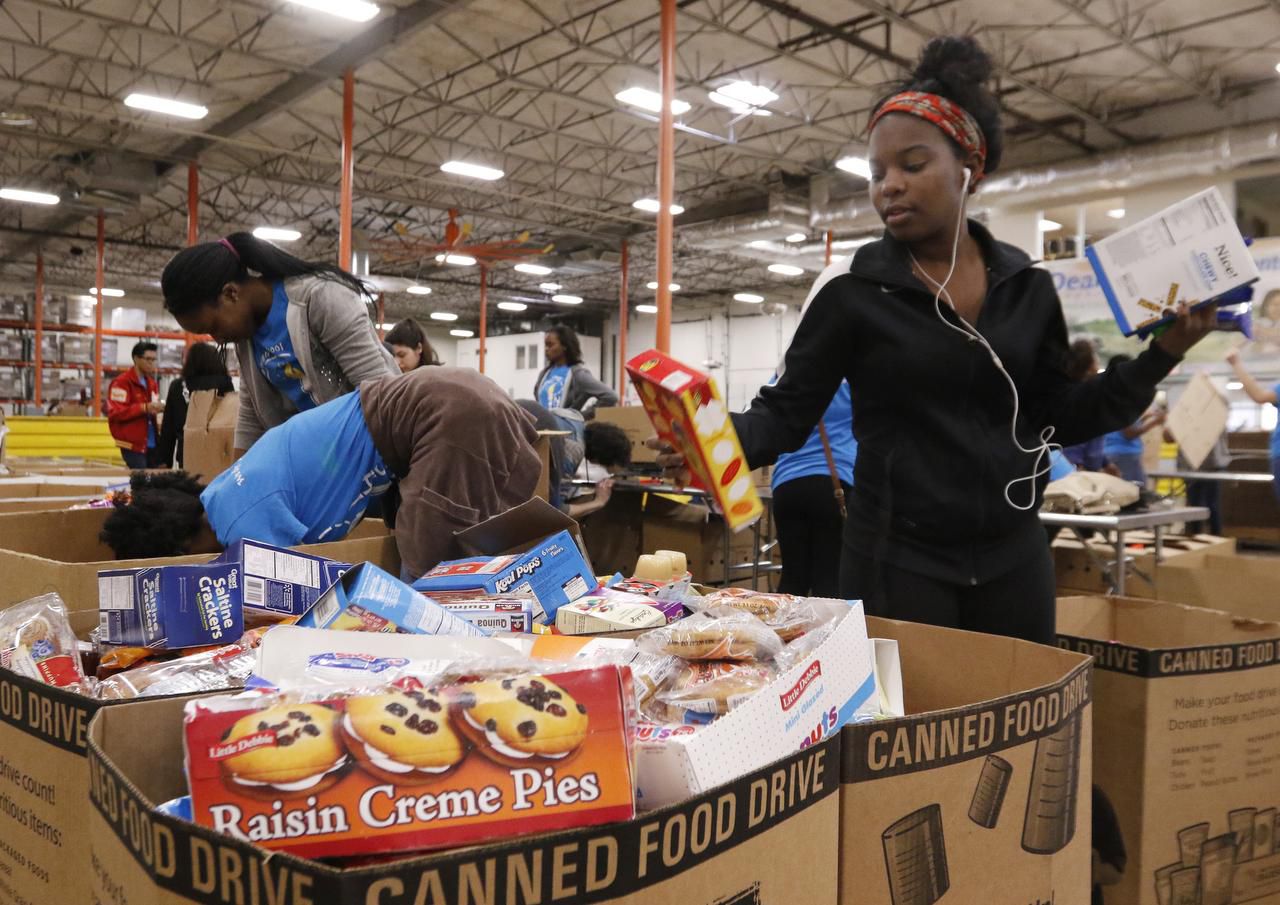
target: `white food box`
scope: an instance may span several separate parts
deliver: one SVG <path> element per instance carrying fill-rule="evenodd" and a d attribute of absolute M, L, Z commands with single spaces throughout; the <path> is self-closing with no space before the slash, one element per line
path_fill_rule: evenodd
<path fill-rule="evenodd" d="M 1126 336 L 1149 331 L 1169 319 L 1163 312 L 1181 300 L 1204 304 L 1228 292 L 1258 280 L 1259 272 L 1221 192 L 1215 187 L 1203 191 L 1090 245 L 1085 251 L 1120 328 Z"/>
<path fill-rule="evenodd" d="M 637 773 L 638 801 L 645 811 L 686 800 L 828 738 L 855 718 L 880 712 L 873 647 L 868 638 L 862 603 L 816 599 L 810 602 L 830 608 L 840 619 L 835 629 L 813 652 L 731 712 L 705 727 L 657 727 L 652 731 L 641 729 L 637 738 Z"/>

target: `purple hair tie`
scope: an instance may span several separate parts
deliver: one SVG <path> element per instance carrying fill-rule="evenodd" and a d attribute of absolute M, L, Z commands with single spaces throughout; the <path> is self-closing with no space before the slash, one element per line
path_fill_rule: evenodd
<path fill-rule="evenodd" d="M 240 255 L 237 250 L 227 238 L 222 238 L 217 241 L 229 250 L 239 261 Z"/>

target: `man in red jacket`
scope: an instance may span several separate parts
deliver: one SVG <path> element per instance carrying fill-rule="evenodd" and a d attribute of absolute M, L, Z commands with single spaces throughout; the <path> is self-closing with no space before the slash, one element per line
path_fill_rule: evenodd
<path fill-rule="evenodd" d="M 156 467 L 156 447 L 158 434 L 155 415 L 164 410 L 164 404 L 159 401 L 159 387 L 157 379 L 157 346 L 154 342 L 140 341 L 132 349 L 134 367 L 114 379 L 109 386 L 107 412 L 110 431 L 121 451 L 126 465 L 132 469 Z"/>

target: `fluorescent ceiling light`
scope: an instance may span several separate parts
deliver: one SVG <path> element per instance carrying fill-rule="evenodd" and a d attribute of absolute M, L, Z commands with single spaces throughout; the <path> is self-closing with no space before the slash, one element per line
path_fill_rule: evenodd
<path fill-rule="evenodd" d="M 432 291 L 430 287 L 416 284 L 408 287 L 405 291 L 409 294 L 423 296 L 431 294 Z"/>
<path fill-rule="evenodd" d="M 448 253 L 435 256 L 437 263 L 443 263 L 456 266 L 474 266 L 476 263 L 476 259 L 468 255 L 453 253 Z"/>
<path fill-rule="evenodd" d="M 868 160 L 864 158 L 855 156 L 847 156 L 837 160 L 834 166 L 844 171 L 868 180 L 871 178 L 871 168 Z"/>
<path fill-rule="evenodd" d="M 135 92 L 127 96 L 124 100 L 125 105 L 132 108 L 193 120 L 203 119 L 208 113 L 208 108 L 204 106 Z"/>
<path fill-rule="evenodd" d="M 794 244 L 804 242 L 807 238 L 807 234 L 800 232 L 796 232 L 785 237 L 786 242 Z"/>
<path fill-rule="evenodd" d="M 573 305 L 581 305 L 583 301 L 582 297 L 565 294 L 557 294 L 552 296 L 552 301 L 560 304 Z"/>
<path fill-rule="evenodd" d="M 382 323 L 378 325 L 380 329 L 384 331 L 388 331 L 394 328 L 395 324 L 389 323 Z"/>
<path fill-rule="evenodd" d="M 658 213 L 660 208 L 658 200 L 650 198 L 643 198 L 633 202 L 633 207 L 640 210 L 651 213 Z M 672 203 L 670 210 L 673 217 L 683 213 L 685 209 L 681 205 Z"/>
<path fill-rule="evenodd" d="M 102 293 L 102 297 L 114 297 L 112 298 L 124 297 L 126 294 L 123 289 L 115 288 L 103 288 Z M 96 296 L 99 293 L 95 286 L 89 290 L 90 295 Z"/>
<path fill-rule="evenodd" d="M 0 198 L 7 200 L 45 205 L 57 205 L 60 200 L 59 195 L 42 192 L 16 188 L 6 187 L 0 189 Z"/>
<path fill-rule="evenodd" d="M 752 293 L 747 293 L 743 292 L 734 294 L 733 299 L 736 301 L 751 304 L 758 304 L 764 302 L 764 297 L 760 295 Z"/>
<path fill-rule="evenodd" d="M 463 161 L 448 161 L 440 165 L 442 172 L 488 181 L 492 181 L 502 178 L 504 174 L 503 170 Z"/>
<path fill-rule="evenodd" d="M 1229 381 L 1226 385 L 1227 390 L 1240 390 L 1244 388 L 1244 384 L 1239 381 Z"/>
<path fill-rule="evenodd" d="M 429 316 L 431 320 L 446 322 L 452 322 L 458 320 L 458 315 L 450 312 L 436 311 L 438 312 L 431 312 Z"/>
<path fill-rule="evenodd" d="M 750 115 L 768 117 L 773 114 L 770 110 L 742 103 L 717 91 L 708 92 L 708 99 L 717 104 L 725 107 L 734 113 L 741 115 Z"/>
<path fill-rule="evenodd" d="M 559 291 L 562 287 L 561 284 L 550 282 L 545 282 L 538 285 L 542 291 L 554 293 Z"/>
<path fill-rule="evenodd" d="M 519 263 L 514 266 L 515 271 L 523 273 L 542 276 L 547 275 L 553 272 L 552 268 L 543 265 L 530 263 Z"/>
<path fill-rule="evenodd" d="M 497 307 L 502 310 L 516 312 L 524 311 L 527 309 L 527 305 L 519 302 L 504 301 L 498 303 Z"/>
<path fill-rule="evenodd" d="M 873 241 L 877 241 L 875 237 L 863 237 L 861 238 L 834 241 L 831 246 L 833 250 L 849 250 L 858 248 Z"/>
<path fill-rule="evenodd" d="M 669 291 L 673 292 L 677 292 L 681 290 L 681 285 L 677 283 L 673 282 L 669 284 Z M 647 288 L 652 291 L 657 291 L 659 284 L 655 281 L 651 281 L 647 283 Z"/>
<path fill-rule="evenodd" d="M 770 240 L 753 240 L 752 242 L 748 243 L 749 247 L 761 249 L 768 248 L 773 244 Z"/>
<path fill-rule="evenodd" d="M 638 313 L 649 314 L 656 314 L 658 310 L 657 305 L 643 304 L 636 305 L 636 310 Z"/>
<path fill-rule="evenodd" d="M 1062 228 L 1062 224 L 1056 221 L 1044 218 L 1039 220 L 1039 229 L 1044 232 L 1050 232 L 1058 230 Z"/>
<path fill-rule="evenodd" d="M 366 22 L 376 17 L 380 9 L 377 5 L 359 0 L 290 0 L 295 4 L 342 18 L 358 22 Z"/>
<path fill-rule="evenodd" d="M 1280 74 L 1280 63 L 1277 63 L 1275 67 L 1276 71 Z"/>
<path fill-rule="evenodd" d="M 471 330 L 459 328 L 449 330 L 449 335 L 458 338 L 470 338 L 474 336 L 474 332 Z"/>
<path fill-rule="evenodd" d="M 301 237 L 301 233 L 296 230 L 284 228 L 264 227 L 258 227 L 253 230 L 253 235 L 257 238 L 270 241 L 295 241 Z"/>
<path fill-rule="evenodd" d="M 660 93 L 639 87 L 630 87 L 616 94 L 615 98 L 620 102 L 646 110 L 653 113 L 660 113 L 662 106 L 662 97 Z M 678 116 L 690 110 L 691 106 L 688 102 L 678 99 L 673 99 L 671 105 L 672 114 Z"/>
<path fill-rule="evenodd" d="M 1107 216 L 1112 219 L 1123 219 L 1126 215 L 1126 208 L 1115 208 L 1107 211 Z"/>
<path fill-rule="evenodd" d="M 804 268 L 787 264 L 772 264 L 768 266 L 768 271 L 778 274 L 788 276 L 797 276 L 804 273 Z"/>
<path fill-rule="evenodd" d="M 741 103 L 756 107 L 763 106 L 778 99 L 779 95 L 764 86 L 745 81 L 736 81 L 716 89 L 719 93 Z"/>

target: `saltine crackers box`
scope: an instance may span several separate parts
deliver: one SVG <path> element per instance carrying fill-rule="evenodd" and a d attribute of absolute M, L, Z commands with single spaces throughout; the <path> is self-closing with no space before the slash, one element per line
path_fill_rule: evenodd
<path fill-rule="evenodd" d="M 658 435 L 683 454 L 697 484 L 711 494 L 732 531 L 754 523 L 763 513 L 763 507 L 726 407 L 711 376 L 690 368 L 655 349 L 631 358 L 626 368 Z"/>

